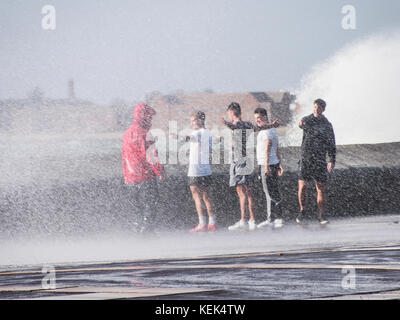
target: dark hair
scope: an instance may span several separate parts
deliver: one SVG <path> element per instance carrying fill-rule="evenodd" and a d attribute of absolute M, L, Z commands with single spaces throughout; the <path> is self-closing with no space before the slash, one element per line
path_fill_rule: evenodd
<path fill-rule="evenodd" d="M 196 119 L 200 120 L 205 121 L 205 113 L 202 111 L 196 111 L 192 114 L 192 118 L 193 117 Z"/>
<path fill-rule="evenodd" d="M 254 110 L 254 114 L 259 114 L 263 116 L 268 116 L 267 111 L 266 109 L 262 108 L 257 108 Z"/>
<path fill-rule="evenodd" d="M 316 99 L 314 102 L 314 104 L 316 104 L 324 110 L 325 110 L 326 106 L 326 102 L 324 100 L 320 99 Z"/>
<path fill-rule="evenodd" d="M 227 110 L 231 110 L 233 111 L 235 116 L 238 117 L 241 115 L 241 108 L 239 104 L 240 103 L 234 102 L 233 102 L 228 106 Z"/>

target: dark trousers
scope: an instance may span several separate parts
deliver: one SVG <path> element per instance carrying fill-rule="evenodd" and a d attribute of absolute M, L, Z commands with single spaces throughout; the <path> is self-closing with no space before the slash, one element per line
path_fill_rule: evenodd
<path fill-rule="evenodd" d="M 130 201 L 132 206 L 137 214 L 142 217 L 138 220 L 140 221 L 139 230 L 141 232 L 150 231 L 154 229 L 155 220 L 157 215 L 159 197 L 157 181 L 155 179 L 143 182 L 135 184 L 127 184 L 131 191 L 131 196 Z"/>
<path fill-rule="evenodd" d="M 268 220 L 275 219 L 282 219 L 282 212 L 281 203 L 282 201 L 279 189 L 279 177 L 278 173 L 279 169 L 279 163 L 274 165 L 270 165 L 271 174 L 266 176 L 265 171 L 265 166 L 263 165 L 260 166 L 260 173 L 264 192 L 266 196 L 267 204 L 267 216 Z"/>

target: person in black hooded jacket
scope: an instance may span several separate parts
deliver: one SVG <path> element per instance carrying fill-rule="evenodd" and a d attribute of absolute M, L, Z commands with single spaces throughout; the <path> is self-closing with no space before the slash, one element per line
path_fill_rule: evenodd
<path fill-rule="evenodd" d="M 318 216 L 320 224 L 325 224 L 329 221 L 323 218 L 326 199 L 326 194 L 325 190 L 328 179 L 328 174 L 332 173 L 336 160 L 336 147 L 334 131 L 332 125 L 323 114 L 326 107 L 326 102 L 321 99 L 314 100 L 314 110 L 312 114 L 301 119 L 299 126 L 303 131 L 303 138 L 301 148 L 301 158 L 299 162 L 300 166 L 298 197 L 299 201 L 300 211 L 296 219 L 300 224 L 306 212 L 306 187 L 309 180 L 314 180 L 317 192 Z M 328 163 L 326 159 L 328 155 Z"/>

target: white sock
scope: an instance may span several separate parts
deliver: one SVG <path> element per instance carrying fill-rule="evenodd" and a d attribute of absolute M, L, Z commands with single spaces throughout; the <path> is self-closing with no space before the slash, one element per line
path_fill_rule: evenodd
<path fill-rule="evenodd" d="M 203 226 L 206 224 L 206 220 L 204 216 L 200 216 L 199 219 L 199 223 L 202 227 Z"/>
<path fill-rule="evenodd" d="M 211 225 L 215 225 L 215 216 L 211 216 L 213 217 L 209 217 L 209 224 Z"/>

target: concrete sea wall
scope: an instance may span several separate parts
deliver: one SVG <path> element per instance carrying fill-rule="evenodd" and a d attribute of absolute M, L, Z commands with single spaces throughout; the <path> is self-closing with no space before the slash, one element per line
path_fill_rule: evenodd
<path fill-rule="evenodd" d="M 84 175 L 87 170 L 70 159 L 69 168 L 80 168 L 73 177 L 74 169 L 66 176 L 48 181 L 41 181 L 39 176 L 35 182 L 1 187 L 0 237 L 8 237 L 18 234 L 86 234 L 92 232 L 135 232 L 140 213 L 135 211 L 135 204 L 131 202 L 131 190 L 124 185 L 121 175 L 121 167 L 120 152 L 111 152 L 91 159 L 90 165 L 94 172 L 102 174 Z M 398 212 L 400 205 L 400 143 L 386 143 L 388 144 L 338 146 L 337 167 L 330 178 L 328 188 L 327 217 L 357 216 Z M 159 184 L 159 198 L 157 214 L 157 225 L 163 229 L 186 229 L 196 224 L 196 212 L 187 183 L 187 166 L 171 165 L 167 167 L 168 176 L 166 181 Z M 214 166 L 213 183 L 210 190 L 219 226 L 228 226 L 239 218 L 239 204 L 235 189 L 229 187 L 229 165 Z M 299 147 L 288 147 L 281 150 L 285 172 L 280 181 L 280 188 L 283 198 L 284 220 L 293 221 L 298 210 L 297 195 L 297 166 Z M 265 219 L 265 198 L 259 182 L 256 192 L 256 217 L 258 221 Z M 309 189 L 309 203 L 312 214 L 316 215 L 315 188 L 311 183 Z M 49 165 L 48 171 L 52 170 Z"/>

